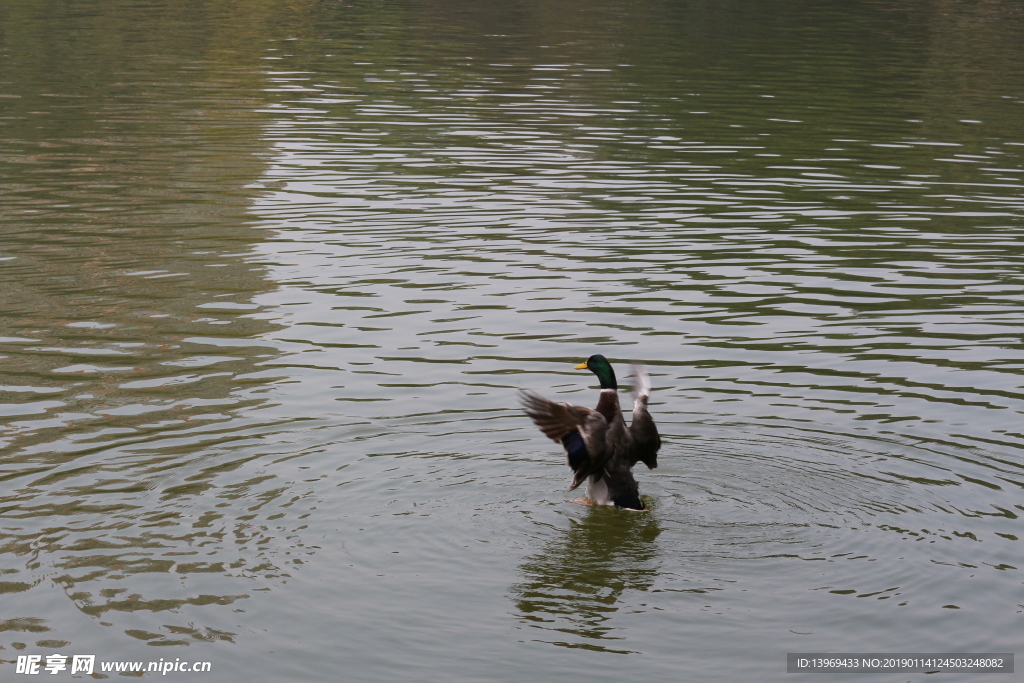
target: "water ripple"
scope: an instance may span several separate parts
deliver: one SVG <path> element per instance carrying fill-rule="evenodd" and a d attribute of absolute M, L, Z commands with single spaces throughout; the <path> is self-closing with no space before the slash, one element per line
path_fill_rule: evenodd
<path fill-rule="evenodd" d="M 24 29 L 0 35 L 0 186 L 5 196 L 0 257 L 1 544 L 10 648 L 64 648 L 135 660 L 141 645 L 205 648 L 223 676 L 328 681 L 344 666 L 358 680 L 411 680 L 409 671 L 452 680 L 551 678 L 600 661 L 610 677 L 676 678 L 684 666 L 705 680 L 755 680 L 783 650 L 891 650 L 894 627 L 905 649 L 998 650 L 1017 622 L 1019 488 L 1023 488 L 1022 189 L 1019 7 L 998 1 L 936 14 L 926 4 L 714 7 L 653 4 L 503 7 L 457 2 L 440 13 L 405 3 L 288 7 L 257 1 L 243 23 L 216 9 L 123 1 L 105 13 L 39 15 L 15 3 L 0 18 Z M 653 376 L 652 408 L 665 441 L 658 470 L 637 472 L 649 513 L 636 516 L 574 503 L 559 450 L 539 435 L 515 403 L 521 387 L 585 406 L 597 399 L 592 377 L 571 367 L 596 351 L 609 356 L 628 390 L 628 361 L 644 360 Z"/>

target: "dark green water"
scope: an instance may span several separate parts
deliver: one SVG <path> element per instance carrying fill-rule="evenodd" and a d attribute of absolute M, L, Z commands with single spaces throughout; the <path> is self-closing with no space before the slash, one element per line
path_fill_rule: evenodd
<path fill-rule="evenodd" d="M 1024 8 L 1013 0 L 877 2 L 375 2 L 7 0 L 0 7 L 0 586 L 0 656 L 13 673 L 17 654 L 97 654 L 97 661 L 209 660 L 211 673 L 167 675 L 203 681 L 785 680 L 786 651 L 1015 651 L 1022 622 L 1021 551 L 1024 475 Z M 637 471 L 647 515 L 575 504 L 562 454 L 517 408 L 519 387 L 587 406 L 597 401 L 593 376 L 571 367 L 596 351 L 612 359 L 626 385 L 628 360 L 644 360 L 653 375 L 652 411 L 664 435 L 659 469 Z"/>

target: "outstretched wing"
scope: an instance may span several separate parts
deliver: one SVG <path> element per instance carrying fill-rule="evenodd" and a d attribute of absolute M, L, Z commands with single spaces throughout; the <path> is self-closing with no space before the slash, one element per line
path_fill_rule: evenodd
<path fill-rule="evenodd" d="M 633 442 L 632 453 L 630 459 L 633 466 L 640 460 L 652 469 L 658 466 L 656 456 L 661 444 L 660 436 L 653 420 L 648 411 L 648 403 L 651 385 L 649 376 L 642 365 L 633 365 L 636 388 L 636 395 L 630 428 Z"/>
<path fill-rule="evenodd" d="M 527 414 L 547 437 L 562 444 L 566 449 L 568 463 L 574 474 L 570 490 L 574 489 L 591 474 L 601 471 L 607 457 L 605 438 L 608 427 L 606 419 L 594 410 L 565 403 L 557 403 L 533 393 L 524 391 L 521 395 L 521 400 Z"/>

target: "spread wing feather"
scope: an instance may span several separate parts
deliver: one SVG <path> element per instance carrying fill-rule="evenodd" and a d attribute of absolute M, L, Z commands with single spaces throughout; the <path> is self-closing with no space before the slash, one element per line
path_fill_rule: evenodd
<path fill-rule="evenodd" d="M 594 410 L 565 403 L 557 403 L 533 393 L 523 391 L 520 398 L 527 414 L 547 437 L 562 444 L 566 449 L 569 464 L 574 473 L 570 490 L 575 489 L 589 476 L 602 470 L 608 455 L 605 445 L 605 436 L 608 429 L 608 423 L 604 416 Z"/>
<path fill-rule="evenodd" d="M 642 460 L 651 469 L 657 467 L 657 453 L 661 444 L 660 436 L 653 420 L 648 411 L 648 403 L 651 387 L 650 379 L 643 365 L 634 365 L 633 370 L 636 381 L 636 396 L 631 424 L 629 430 L 632 436 L 633 448 L 630 456 L 631 466 Z"/>

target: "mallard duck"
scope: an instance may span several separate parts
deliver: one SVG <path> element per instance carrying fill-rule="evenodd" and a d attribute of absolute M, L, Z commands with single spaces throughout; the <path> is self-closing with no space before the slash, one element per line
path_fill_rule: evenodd
<path fill-rule="evenodd" d="M 636 394 L 631 425 L 627 429 L 620 406 L 615 374 L 611 364 L 603 355 L 595 354 L 574 369 L 590 369 L 600 381 L 601 389 L 599 400 L 594 410 L 565 403 L 556 403 L 531 392 L 523 392 L 521 398 L 526 412 L 546 436 L 563 445 L 567 453 L 567 461 L 574 474 L 569 491 L 577 488 L 585 479 L 587 483 L 587 497 L 595 503 L 637 510 L 645 510 L 632 469 L 640 461 L 652 469 L 657 467 L 657 453 L 661 442 L 656 426 L 647 409 L 650 387 L 649 377 L 643 367 L 635 366 Z"/>

